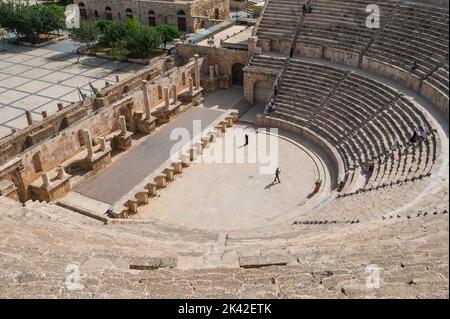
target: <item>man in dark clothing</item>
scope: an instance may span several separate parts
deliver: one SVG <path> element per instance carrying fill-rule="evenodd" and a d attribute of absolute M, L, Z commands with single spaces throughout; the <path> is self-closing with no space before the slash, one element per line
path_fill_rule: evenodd
<path fill-rule="evenodd" d="M 279 176 L 281 172 L 282 171 L 278 168 L 277 167 L 275 174 L 275 178 L 273 182 L 273 184 L 276 182 L 281 183 Z"/>
<path fill-rule="evenodd" d="M 293 56 L 294 51 L 294 47 L 291 47 L 290 52 L 290 58 L 294 57 Z"/>
<path fill-rule="evenodd" d="M 245 134 L 245 145 L 246 147 L 249 143 L 249 138 L 248 134 Z"/>
<path fill-rule="evenodd" d="M 415 73 L 415 72 L 418 67 L 418 65 L 416 61 L 414 61 L 411 66 L 411 69 L 410 74 Z"/>
<path fill-rule="evenodd" d="M 415 128 L 413 128 L 413 133 L 409 141 L 410 144 L 412 144 L 416 142 L 418 134 L 417 133 L 417 129 Z"/>
<path fill-rule="evenodd" d="M 302 13 L 304 16 L 307 12 L 308 11 L 307 8 L 306 4 L 303 4 L 302 9 Z"/>

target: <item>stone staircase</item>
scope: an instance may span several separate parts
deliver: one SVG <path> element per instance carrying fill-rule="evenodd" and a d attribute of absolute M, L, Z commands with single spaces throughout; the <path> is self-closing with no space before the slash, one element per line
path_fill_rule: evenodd
<path fill-rule="evenodd" d="M 233 106 L 233 109 L 238 110 L 238 116 L 240 117 L 244 115 L 249 109 L 253 107 L 254 106 L 245 99 L 241 99 L 240 101 Z"/>
<path fill-rule="evenodd" d="M 281 233 L 275 228 L 252 232 L 210 233 L 156 223 L 107 225 L 51 204 L 29 201 L 25 207 L 18 206 L 16 202 L 0 197 L 1 224 L 0 247 L 0 280 L 2 287 L 1 297 L 48 297 L 71 298 L 121 297 L 156 298 L 185 297 L 208 298 L 212 297 L 339 298 L 388 298 L 392 297 L 429 298 L 448 298 L 448 181 L 438 184 L 412 208 L 396 213 L 397 208 L 419 196 L 431 180 L 421 180 L 416 182 L 333 200 L 310 212 L 303 212 L 294 224 L 281 226 Z M 81 290 L 70 290 L 65 283 L 72 267 L 79 267 Z M 376 272 L 380 277 L 379 288 L 370 286 L 370 275 Z"/>

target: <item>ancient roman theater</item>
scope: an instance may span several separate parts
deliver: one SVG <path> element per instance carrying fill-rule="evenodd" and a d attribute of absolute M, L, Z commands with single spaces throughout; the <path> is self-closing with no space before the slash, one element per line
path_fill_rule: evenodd
<path fill-rule="evenodd" d="M 109 79 L 97 77 L 102 87 L 82 101 L 56 103 L 54 112 L 36 112 L 36 107 L 20 114 L 27 124 L 6 134 L 0 140 L 0 297 L 11 298 L 448 298 L 449 280 L 449 147 L 448 143 L 449 25 L 448 1 L 358 0 L 267 0 L 257 21 L 235 17 L 188 35 L 175 43 L 176 53 L 155 59 L 130 74 Z M 5 86 L 12 63 L 24 64 L 17 56 L 51 56 L 50 49 L 13 46 L 0 53 L 0 117 L 18 106 L 1 97 L 13 90 Z M 34 66 L 36 72 L 46 66 Z"/>

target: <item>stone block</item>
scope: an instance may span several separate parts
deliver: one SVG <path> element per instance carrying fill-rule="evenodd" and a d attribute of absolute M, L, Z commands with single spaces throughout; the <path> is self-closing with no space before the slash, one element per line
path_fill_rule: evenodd
<path fill-rule="evenodd" d="M 177 174 L 181 174 L 182 172 L 183 165 L 182 162 L 175 162 L 171 164 L 174 170 L 174 173 Z"/>
<path fill-rule="evenodd" d="M 148 191 L 148 194 L 151 196 L 157 196 L 157 185 L 152 183 L 150 183 L 145 186 L 145 187 Z"/>
<path fill-rule="evenodd" d="M 138 192 L 135 196 L 137 200 L 139 205 L 144 205 L 148 204 L 149 200 L 149 197 L 148 192 L 144 192 L 144 191 L 142 192 Z"/>
<path fill-rule="evenodd" d="M 136 214 L 138 211 L 138 202 L 135 200 L 128 200 L 126 204 L 126 205 L 128 209 L 129 213 L 134 214 Z"/>
<path fill-rule="evenodd" d="M 166 178 L 166 182 L 169 182 L 174 180 L 174 169 L 172 168 L 166 168 L 163 170 L 163 174 L 165 174 Z"/>
<path fill-rule="evenodd" d="M 166 176 L 164 175 L 159 175 L 155 177 L 154 180 L 156 184 L 157 188 L 165 188 L 167 185 Z"/>

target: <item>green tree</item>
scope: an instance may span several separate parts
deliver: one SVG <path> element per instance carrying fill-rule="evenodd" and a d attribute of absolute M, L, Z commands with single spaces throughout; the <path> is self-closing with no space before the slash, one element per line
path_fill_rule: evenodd
<path fill-rule="evenodd" d="M 107 28 L 111 27 L 111 25 L 115 23 L 114 21 L 101 19 L 96 21 L 97 26 L 102 33 L 106 31 Z"/>
<path fill-rule="evenodd" d="M 99 39 L 100 31 L 96 23 L 94 22 L 88 21 L 84 19 L 80 21 L 80 28 L 71 30 L 70 35 L 72 39 L 78 42 L 85 44 L 88 49 L 92 47 L 98 40 Z"/>
<path fill-rule="evenodd" d="M 24 18 L 25 5 L 20 3 L 4 2 L 0 2 L 0 26 L 9 30 L 17 35 L 24 35 L 20 31 L 24 22 L 23 20 Z"/>
<path fill-rule="evenodd" d="M 114 48 L 112 48 L 111 53 L 112 58 L 117 61 L 117 70 L 119 70 L 120 66 L 120 62 L 126 61 L 127 58 L 130 52 L 126 47 L 126 44 L 124 40 L 122 40 L 117 42 Z"/>
<path fill-rule="evenodd" d="M 124 38 L 126 35 L 125 28 L 123 24 L 115 21 L 110 23 L 106 23 L 101 26 L 102 29 L 103 27 L 102 33 L 99 39 L 99 44 L 104 47 L 111 48 L 113 48 L 117 42 Z"/>
<path fill-rule="evenodd" d="M 52 5 L 47 6 L 43 5 L 34 5 L 26 6 L 19 3 L 0 3 L 0 25 L 10 30 L 19 36 L 34 37 L 39 34 L 48 34 L 54 31 L 58 31 L 64 28 L 64 19 L 65 21 L 64 11 L 60 7 Z"/>
<path fill-rule="evenodd" d="M 156 25 L 156 29 L 162 36 L 163 41 L 164 45 L 164 49 L 166 49 L 167 43 L 171 42 L 180 37 L 181 33 L 179 31 L 177 26 L 173 25 L 158 25 L 157 27 Z"/>
<path fill-rule="evenodd" d="M 127 35 L 126 40 L 126 46 L 129 51 L 134 55 L 141 57 L 147 57 L 155 53 L 156 49 L 160 47 L 162 43 L 163 39 L 162 35 L 153 28 L 145 25 L 141 25 L 138 29 Z"/>
<path fill-rule="evenodd" d="M 52 5 L 46 6 L 46 13 L 48 25 L 48 28 L 52 31 L 57 31 L 59 35 L 59 30 L 64 30 L 65 28 L 65 15 L 64 8 L 60 6 L 55 4 L 50 4 Z"/>

